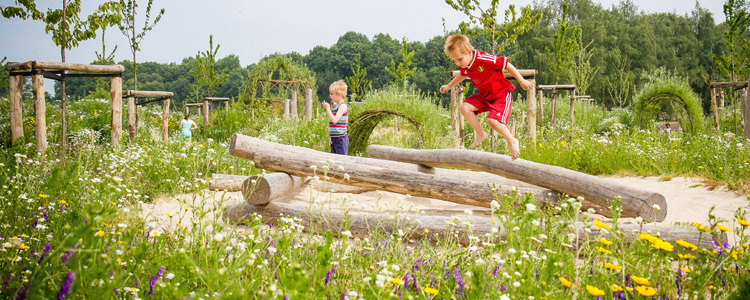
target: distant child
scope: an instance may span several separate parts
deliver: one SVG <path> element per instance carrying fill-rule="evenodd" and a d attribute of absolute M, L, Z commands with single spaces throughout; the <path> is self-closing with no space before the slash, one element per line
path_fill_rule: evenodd
<path fill-rule="evenodd" d="M 517 80 L 522 88 L 526 90 L 533 87 L 532 83 L 524 79 L 515 67 L 503 56 L 499 57 L 473 48 L 467 36 L 456 34 L 448 37 L 444 46 L 446 54 L 459 66 L 460 73 L 447 84 L 440 87 L 440 92 L 445 93 L 468 77 L 480 92 L 465 99 L 460 106 L 460 112 L 469 123 L 478 136 L 470 148 L 475 148 L 489 137 L 483 129 L 477 117 L 479 113 L 488 111 L 487 122 L 489 126 L 500 134 L 508 143 L 511 157 L 514 161 L 520 154 L 519 141 L 510 132 L 507 126 L 512 107 L 512 100 L 511 93 L 515 88 L 503 74 L 506 70 Z"/>
<path fill-rule="evenodd" d="M 191 139 L 192 135 L 192 130 L 196 129 L 198 128 L 194 121 L 190 120 L 189 118 L 189 114 L 185 112 L 184 118 L 180 123 L 179 127 L 180 131 L 180 136 L 184 138 Z"/>
<path fill-rule="evenodd" d="M 347 86 L 342 79 L 331 84 L 329 88 L 330 96 L 333 106 L 332 108 L 326 101 L 322 104 L 325 109 L 329 119 L 329 129 L 331 153 L 347 155 L 349 142 L 347 133 L 348 115 L 348 107 L 346 103 Z"/>

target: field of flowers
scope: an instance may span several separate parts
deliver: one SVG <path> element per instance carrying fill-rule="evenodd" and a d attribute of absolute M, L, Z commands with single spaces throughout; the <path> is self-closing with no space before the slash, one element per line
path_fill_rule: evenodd
<path fill-rule="evenodd" d="M 192 141 L 179 140 L 173 131 L 169 145 L 159 143 L 158 127 L 149 121 L 150 109 L 143 110 L 137 143 L 116 149 L 108 146 L 107 104 L 91 100 L 73 105 L 71 132 L 96 130 L 99 139 L 92 145 L 83 137 L 65 157 L 55 156 L 56 140 L 51 132 L 50 150 L 44 159 L 34 154 L 33 132 L 26 132 L 27 142 L 0 149 L 0 285 L 0 298 L 9 299 L 212 299 L 572 299 L 745 299 L 750 291 L 749 216 L 740 208 L 731 221 L 711 217 L 708 223 L 694 223 L 691 228 L 704 240 L 714 239 L 713 247 L 705 249 L 684 241 L 668 242 L 648 224 L 643 224 L 633 241 L 619 226 L 617 217 L 606 224 L 580 211 L 582 199 L 570 198 L 553 207 L 539 208 L 528 195 L 500 196 L 493 205 L 493 218 L 499 229 L 483 235 L 475 235 L 470 211 L 444 226 L 449 235 L 426 232 L 427 240 L 406 239 L 412 227 L 386 232 L 373 223 L 369 237 L 353 237 L 348 227 L 329 228 L 288 215 L 275 224 L 264 224 L 259 216 L 240 226 L 225 224 L 219 217 L 224 194 L 212 195 L 220 204 L 210 208 L 195 200 L 206 189 L 211 173 L 250 175 L 262 172 L 250 162 L 228 156 L 227 136 L 235 131 L 279 142 L 323 150 L 327 147 L 322 117 L 308 123 L 275 119 L 262 122 L 248 120 L 240 105 L 228 114 L 217 112 L 217 125 L 201 124 Z M 692 137 L 675 134 L 667 142 L 661 132 L 634 128 L 621 117 L 609 121 L 602 111 L 592 107 L 571 140 L 563 118 L 558 127 L 543 127 L 536 145 L 524 144 L 522 158 L 598 174 L 616 173 L 667 176 L 695 175 L 742 190 L 748 187 L 750 151 L 747 141 L 720 133 L 707 133 Z M 167 213 L 171 225 L 165 229 L 140 218 L 140 203 L 180 194 L 195 195 L 178 209 Z M 723 233 L 733 236 L 730 243 L 715 239 Z M 597 230 L 576 230 L 576 221 Z M 51 129 L 59 125 L 53 115 L 48 117 Z M 0 115 L 7 116 L 7 107 L 0 106 Z"/>

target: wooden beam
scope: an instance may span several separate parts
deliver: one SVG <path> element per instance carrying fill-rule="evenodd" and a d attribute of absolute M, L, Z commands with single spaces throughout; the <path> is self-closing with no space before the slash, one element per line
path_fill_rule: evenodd
<path fill-rule="evenodd" d="M 65 63 L 57 62 L 35 61 L 27 61 L 29 62 L 15 63 L 10 63 L 5 66 L 6 71 L 44 70 L 62 70 L 104 74 L 119 74 L 123 73 L 125 69 L 122 65 L 93 65 L 85 64 Z"/>
<path fill-rule="evenodd" d="M 538 71 L 534 69 L 518 69 L 517 71 L 519 72 L 521 76 L 525 78 L 530 77 L 534 77 L 538 75 Z M 504 72 L 505 77 L 511 79 L 515 79 L 509 72 L 505 71 Z M 459 70 L 458 70 L 453 70 L 451 74 L 453 78 L 454 77 L 461 73 L 460 72 Z"/>
<path fill-rule="evenodd" d="M 204 97 L 203 100 L 206 101 L 226 101 L 230 100 L 230 98 L 216 97 Z"/>
<path fill-rule="evenodd" d="M 470 150 L 435 149 L 429 150 L 418 150 L 376 145 L 369 145 L 366 152 L 369 157 L 405 162 L 434 167 L 446 167 L 466 169 L 489 172 L 554 190 L 570 195 L 583 197 L 586 201 L 595 203 L 604 209 L 601 213 L 607 216 L 611 216 L 609 209 L 612 200 L 617 197 L 621 197 L 622 217 L 641 217 L 645 220 L 661 222 L 665 219 L 667 211 L 667 203 L 663 195 L 620 184 L 616 182 L 560 167 L 541 164 L 522 159 L 512 160 L 509 156 Z M 656 212 L 653 205 L 657 205 L 661 208 Z"/>
<path fill-rule="evenodd" d="M 194 106 L 199 107 L 203 106 L 203 103 L 187 103 L 186 106 L 191 107 L 189 106 Z"/>
<path fill-rule="evenodd" d="M 126 90 L 124 91 L 123 92 L 123 97 L 171 97 L 174 95 L 172 92 L 160 91 L 152 91 L 130 90 Z"/>
<path fill-rule="evenodd" d="M 243 197 L 248 204 L 260 205 L 264 205 L 269 203 L 273 200 L 280 198 L 298 189 L 309 180 L 305 178 L 291 175 L 281 172 L 268 174 L 251 176 L 242 183 L 242 191 Z"/>
<path fill-rule="evenodd" d="M 11 143 L 13 143 L 24 136 L 23 125 L 22 100 L 23 80 L 23 76 L 9 76 L 9 113 L 11 132 Z"/>
<path fill-rule="evenodd" d="M 46 104 L 44 92 L 44 78 L 42 74 L 32 75 L 32 91 L 34 96 L 35 118 L 35 128 L 37 152 L 41 155 L 45 154 L 47 147 L 46 111 Z M 67 138 L 66 136 L 61 138 Z"/>
<path fill-rule="evenodd" d="M 289 119 L 290 117 L 290 99 L 284 99 L 283 105 L 283 119 Z"/>
<path fill-rule="evenodd" d="M 228 204 L 222 217 L 229 222 L 239 224 L 252 220 L 255 215 L 260 216 L 264 224 L 279 224 L 281 218 L 292 216 L 299 218 L 305 229 L 318 228 L 324 231 L 329 230 L 340 236 L 341 232 L 348 229 L 353 236 L 362 238 L 371 236 L 373 230 L 379 230 L 385 233 L 395 233 L 401 230 L 407 239 L 422 239 L 438 236 L 445 238 L 456 238 L 465 245 L 469 242 L 469 236 L 466 232 L 465 222 L 472 222 L 472 236 L 484 236 L 488 234 L 498 234 L 504 241 L 505 232 L 495 218 L 457 214 L 456 217 L 450 216 L 424 215 L 420 213 L 403 212 L 387 214 L 359 211 L 346 211 L 315 206 L 311 207 L 286 203 L 272 202 L 266 205 L 255 205 L 236 201 Z M 621 223 L 616 225 L 624 234 L 625 239 L 632 242 L 638 241 L 642 229 L 647 229 L 661 239 L 674 244 L 678 240 L 683 240 L 691 243 L 702 249 L 715 249 L 711 238 L 701 237 L 700 232 L 693 228 L 677 227 L 651 224 L 647 225 Z M 579 240 L 606 238 L 611 235 L 609 231 L 601 231 L 595 227 L 587 227 L 581 222 L 575 222 L 575 232 Z M 724 243 L 727 239 L 726 233 L 721 233 L 718 239 L 718 243 Z M 579 244 L 572 241 L 573 245 Z"/>
<path fill-rule="evenodd" d="M 711 82 L 710 85 L 712 87 L 738 87 L 740 88 L 749 86 L 748 85 L 748 81 L 738 81 L 736 82 Z"/>
<path fill-rule="evenodd" d="M 541 90 L 552 90 L 556 89 L 565 90 L 572 90 L 576 89 L 576 85 L 574 84 L 559 84 L 557 85 L 540 85 L 537 87 Z"/>
<path fill-rule="evenodd" d="M 417 172 L 418 166 L 411 164 L 392 162 L 369 158 L 337 155 L 305 148 L 279 144 L 235 133 L 230 144 L 230 155 L 254 161 L 256 167 L 276 172 L 283 172 L 300 177 L 313 176 L 322 176 L 325 167 L 320 162 L 335 162 L 328 166 L 327 175 L 333 181 L 361 187 L 444 200 L 464 204 L 489 207 L 490 201 L 497 199 L 487 183 L 463 179 Z M 541 204 L 550 202 L 555 203 L 559 200 L 557 192 L 518 187 L 502 186 L 497 188 L 498 195 L 509 193 L 532 193 Z M 311 166 L 317 166 L 314 170 Z"/>

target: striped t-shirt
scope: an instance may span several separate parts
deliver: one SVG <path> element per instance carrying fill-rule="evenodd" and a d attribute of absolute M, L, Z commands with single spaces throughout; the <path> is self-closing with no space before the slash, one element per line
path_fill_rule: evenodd
<path fill-rule="evenodd" d="M 330 137 L 338 137 L 345 136 L 347 132 L 348 116 L 348 109 L 340 118 L 336 124 L 333 124 L 329 119 L 329 131 Z M 336 104 L 332 107 L 331 112 L 334 116 L 337 114 L 338 110 L 344 102 Z"/>

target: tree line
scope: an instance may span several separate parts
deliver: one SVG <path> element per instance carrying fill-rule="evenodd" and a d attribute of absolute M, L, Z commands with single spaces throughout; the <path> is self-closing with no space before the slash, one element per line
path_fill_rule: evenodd
<path fill-rule="evenodd" d="M 647 81 L 649 73 L 661 68 L 686 79 L 690 85 L 707 102 L 709 95 L 709 82 L 714 81 L 746 80 L 749 68 L 743 60 L 743 42 L 749 40 L 748 3 L 743 0 L 727 0 L 730 10 L 726 22 L 717 25 L 712 13 L 698 5 L 689 13 L 682 15 L 671 13 L 643 13 L 631 0 L 626 0 L 607 8 L 590 0 L 552 0 L 530 6 L 530 13 L 538 17 L 535 24 L 496 54 L 506 56 L 520 69 L 538 69 L 537 84 L 562 84 L 577 83 L 600 104 L 610 107 L 628 106 L 636 89 Z M 378 89 L 397 82 L 413 84 L 420 92 L 434 94 L 442 105 L 448 105 L 448 96 L 437 93 L 439 87 L 450 79 L 450 71 L 457 68 L 443 52 L 445 36 L 461 30 L 444 30 L 444 34 L 423 42 L 400 39 L 381 33 L 370 38 L 358 32 L 346 32 L 334 45 L 314 47 L 305 55 L 296 52 L 279 54 L 307 67 L 314 75 L 318 99 L 327 99 L 327 86 L 334 81 L 347 78 L 366 82 L 370 89 Z M 137 79 L 138 89 L 172 91 L 176 108 L 202 97 L 195 87 L 197 83 L 191 72 L 200 56 L 184 58 L 181 63 L 138 62 Z M 236 55 L 230 54 L 215 61 L 215 68 L 225 72 L 226 79 L 215 87 L 214 97 L 240 97 L 252 70 L 263 61 L 242 67 Z M 69 96 L 84 97 L 96 91 L 96 81 L 85 78 L 69 78 L 66 90 Z M 498 42 L 480 30 L 472 30 L 471 43 L 478 49 L 489 51 Z M 132 61 L 119 61 L 125 67 L 124 90 L 135 87 Z M 560 49 L 571 45 L 575 38 L 575 48 L 568 57 L 560 56 Z M 726 71 L 729 60 L 736 64 L 730 72 Z M 56 83 L 55 98 L 60 98 L 60 86 Z M 733 37 L 740 41 L 733 44 L 726 42 Z M 569 63 L 560 67 L 566 58 Z M 735 36 L 728 35 L 734 29 Z"/>

